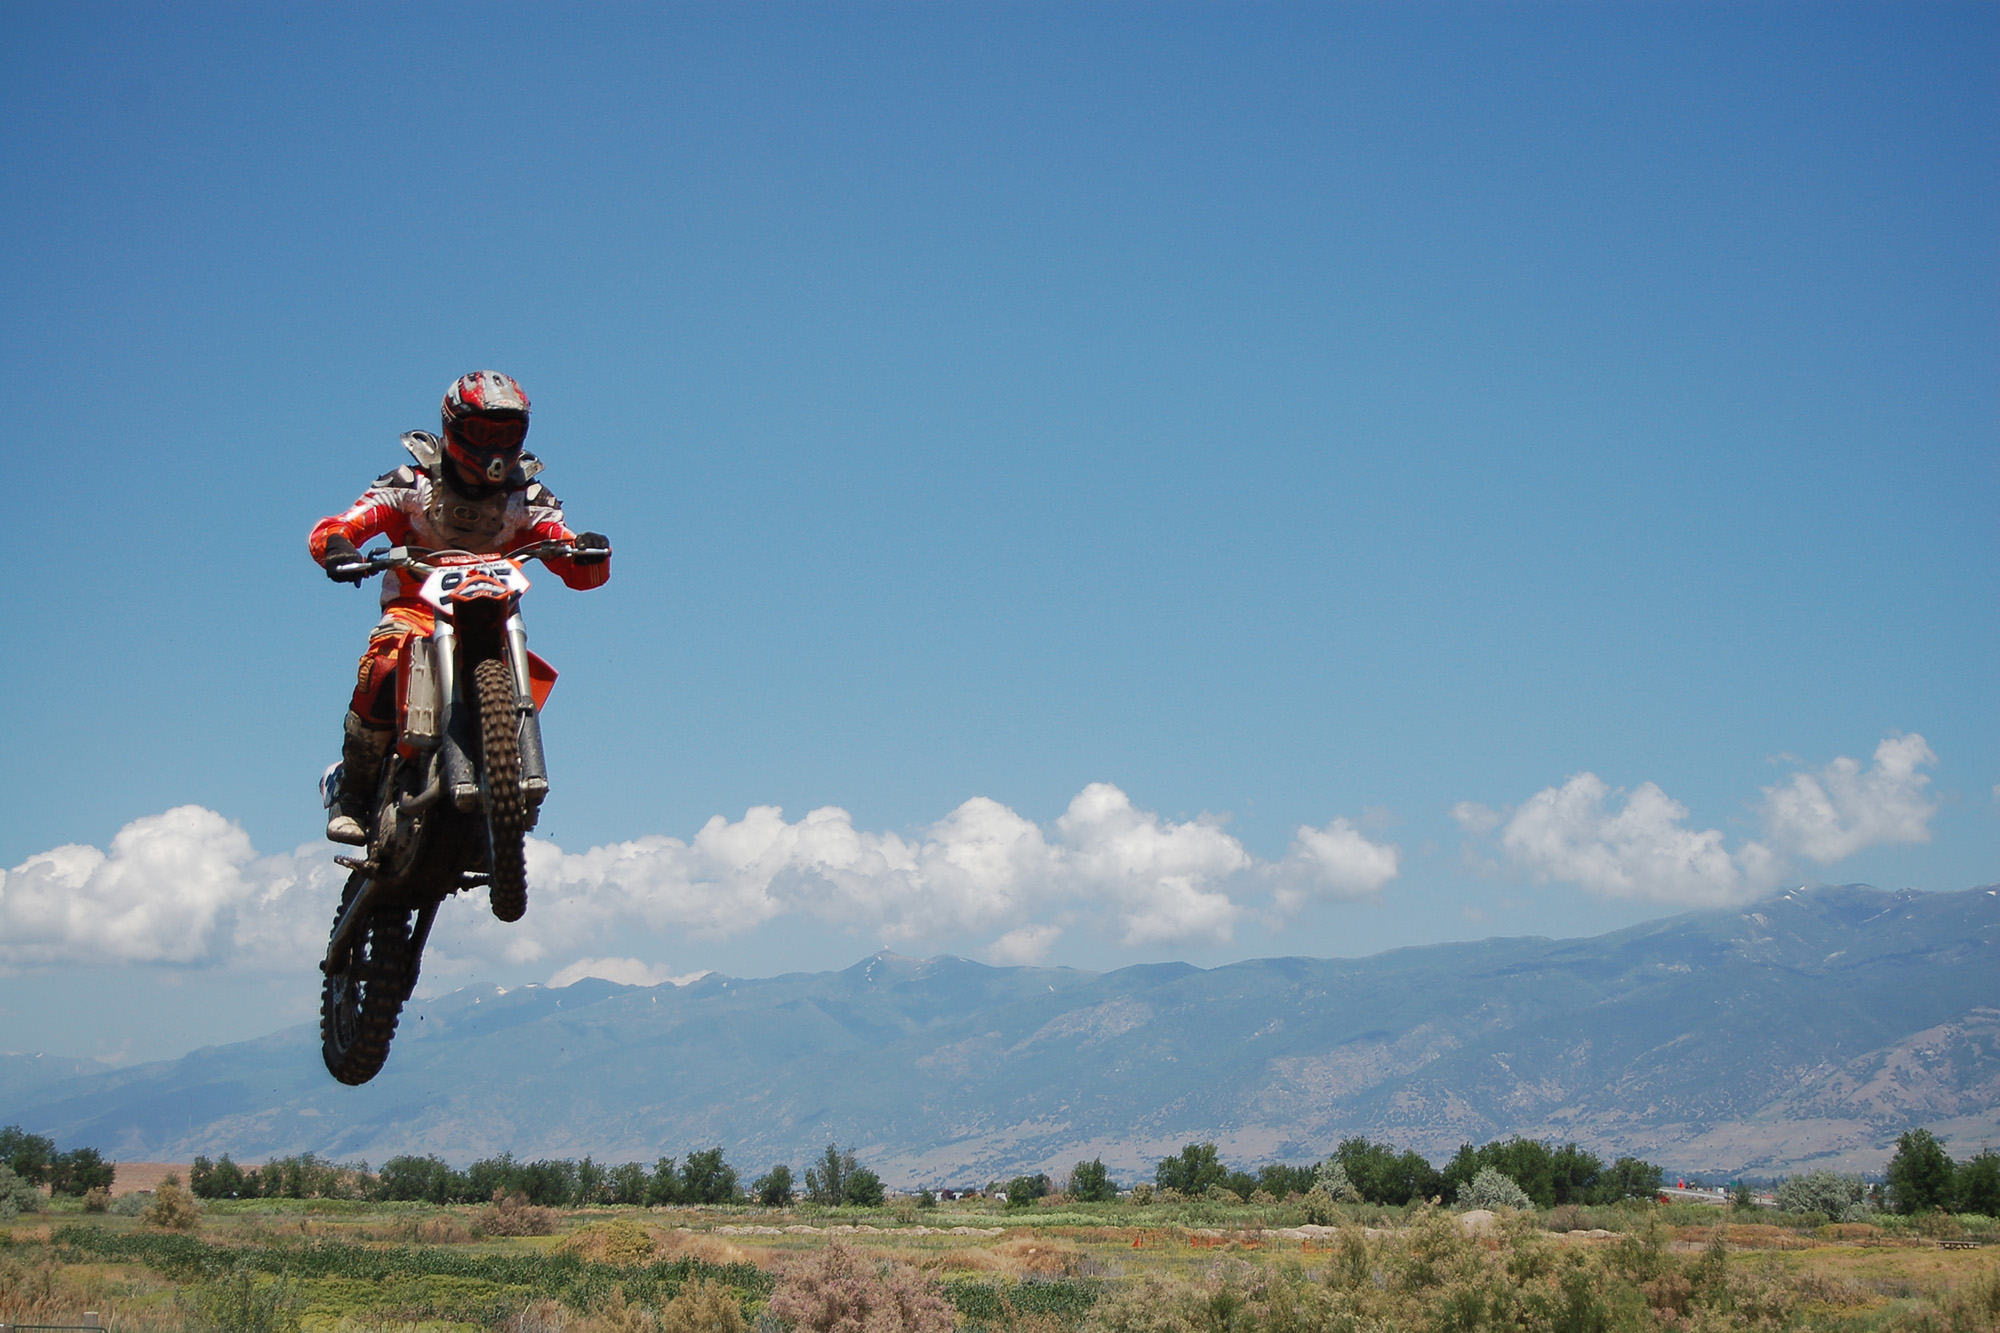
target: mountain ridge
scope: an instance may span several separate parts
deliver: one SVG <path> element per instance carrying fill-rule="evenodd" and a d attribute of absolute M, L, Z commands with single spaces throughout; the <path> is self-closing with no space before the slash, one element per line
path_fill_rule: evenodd
<path fill-rule="evenodd" d="M 1127 1176 L 1192 1139 L 1214 1139 L 1231 1161 L 1307 1160 L 1356 1132 L 1443 1157 L 1460 1143 L 1525 1132 L 1702 1171 L 1878 1167 L 1895 1132 L 1920 1121 L 1975 1142 L 2000 1130 L 2000 888 L 1934 894 L 1843 886 L 1781 893 L 1739 909 L 1692 912 L 1585 939 L 1510 937 L 1398 949 L 1358 959 L 1258 958 L 1211 968 L 1149 963 L 1102 973 L 878 953 L 838 971 L 749 979 L 711 974 L 681 986 L 631 987 L 591 978 L 561 989 L 472 987 L 411 1005 L 388 1069 L 365 1089 L 342 1089 L 323 1074 L 310 1026 L 120 1070 L 76 1070 L 83 1062 L 0 1058 L 0 1116 L 131 1159 L 314 1151 L 346 1159 L 430 1151 L 458 1161 L 493 1152 L 645 1161 L 719 1143 L 746 1169 L 805 1159 L 831 1139 L 853 1146 L 892 1182 L 962 1182 L 1100 1156 Z"/>

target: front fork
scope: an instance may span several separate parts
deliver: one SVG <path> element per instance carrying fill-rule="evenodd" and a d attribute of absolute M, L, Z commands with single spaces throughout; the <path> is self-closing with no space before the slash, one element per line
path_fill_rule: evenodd
<path fill-rule="evenodd" d="M 440 615 L 433 633 L 438 669 L 439 695 L 450 701 L 443 735 L 442 752 L 445 785 L 456 808 L 467 813 L 481 808 L 481 792 L 473 756 L 477 751 L 477 705 L 464 696 L 468 673 L 459 669 L 456 629 L 450 621 Z M 516 695 L 522 788 L 532 826 L 549 786 L 538 715 L 530 686 L 526 635 L 522 619 L 516 611 L 505 621 L 503 641 Z"/>

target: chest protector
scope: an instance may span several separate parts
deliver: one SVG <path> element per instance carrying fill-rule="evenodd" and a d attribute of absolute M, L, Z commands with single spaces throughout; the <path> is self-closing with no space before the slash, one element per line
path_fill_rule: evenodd
<path fill-rule="evenodd" d="M 424 469 L 419 485 L 425 523 L 436 545 L 484 554 L 502 552 L 527 524 L 525 489 L 530 478 L 540 465 L 518 467 L 502 488 L 484 496 L 466 496 L 444 480 L 443 469 L 447 465 L 436 437 L 424 432 L 409 432 L 403 442 Z"/>

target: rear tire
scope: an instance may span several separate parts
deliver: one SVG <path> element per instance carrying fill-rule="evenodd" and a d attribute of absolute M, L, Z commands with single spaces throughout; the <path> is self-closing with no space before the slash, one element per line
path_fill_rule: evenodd
<path fill-rule="evenodd" d="M 520 783 L 519 715 L 512 673 L 504 659 L 487 657 L 474 667 L 474 683 L 479 707 L 485 811 L 489 837 L 491 874 L 489 898 L 493 916 L 504 922 L 518 921 L 525 914 L 527 899 L 525 859 L 526 804 Z"/>
<path fill-rule="evenodd" d="M 359 1086 L 373 1078 L 383 1066 L 398 1025 L 400 1010 L 414 983 L 417 960 L 412 950 L 407 909 L 384 907 L 371 910 L 360 925 L 347 956 L 329 967 L 323 982 L 321 1026 L 324 1063 L 331 1074 L 342 1083 Z M 351 873 L 334 918 L 334 929 L 369 879 L 363 872 Z"/>

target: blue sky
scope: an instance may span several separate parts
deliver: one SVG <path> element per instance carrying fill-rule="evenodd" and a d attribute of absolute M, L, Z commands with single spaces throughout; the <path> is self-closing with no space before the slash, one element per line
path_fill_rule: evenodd
<path fill-rule="evenodd" d="M 535 645 L 564 671 L 545 724 L 555 773 L 529 920 L 509 935 L 465 902 L 441 930 L 431 984 L 840 967 L 879 946 L 1101 968 L 1152 958 L 1348 953 L 1495 933 L 1577 934 L 1819 880 L 1954 890 L 2000 878 L 1995 612 L 2000 15 L 1986 5 L 1877 6 L 694 6 L 0 7 L 0 437 L 13 497 L 0 810 L 0 1048 L 135 1058 L 263 1031 L 312 1011 L 311 941 L 332 906 L 315 793 L 373 605 L 306 562 L 304 532 L 390 466 L 456 374 L 491 365 L 524 381 L 551 486 L 618 547 L 611 585 L 579 596 L 542 577 L 526 608 Z"/>

